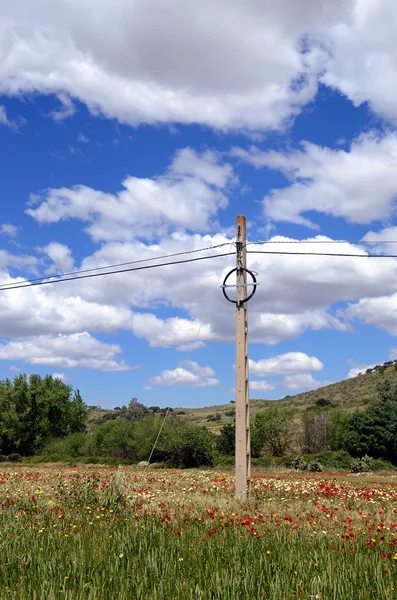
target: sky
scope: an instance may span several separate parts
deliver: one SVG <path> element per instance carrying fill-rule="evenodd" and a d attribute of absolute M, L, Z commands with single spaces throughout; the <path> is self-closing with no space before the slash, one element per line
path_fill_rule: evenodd
<path fill-rule="evenodd" d="M 0 291 L 0 380 L 24 373 L 53 374 L 79 390 L 87 404 L 110 408 L 126 404 L 134 396 L 148 406 L 196 407 L 227 403 L 235 398 L 235 307 L 224 299 L 220 285 L 235 263 L 234 246 L 236 215 L 246 215 L 249 246 L 248 267 L 258 273 L 259 287 L 249 306 L 250 398 L 277 399 L 351 377 L 375 364 L 397 358 L 397 259 L 384 255 L 397 254 L 396 198 L 397 194 L 397 5 L 391 0 L 141 0 L 0 0 L 0 285 L 73 272 L 146 259 L 145 266 L 165 262 L 159 256 L 196 251 L 167 261 L 213 256 L 207 260 L 65 282 Z"/>

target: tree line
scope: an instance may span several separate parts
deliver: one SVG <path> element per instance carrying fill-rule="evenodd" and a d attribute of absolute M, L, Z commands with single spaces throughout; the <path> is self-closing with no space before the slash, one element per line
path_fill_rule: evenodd
<path fill-rule="evenodd" d="M 162 409 L 153 411 L 141 404 L 134 398 L 111 419 L 87 423 L 88 411 L 79 391 L 52 376 L 26 375 L 20 374 L 12 380 L 0 381 L 0 457 L 19 456 L 28 457 L 34 455 L 39 460 L 85 459 L 99 462 L 103 460 L 132 462 L 147 461 L 165 414 Z M 378 399 L 363 410 L 349 414 L 340 408 L 335 408 L 329 400 L 320 399 L 302 414 L 296 413 L 293 408 L 275 404 L 256 413 L 251 423 L 251 453 L 254 458 L 267 457 L 279 458 L 299 451 L 303 454 L 314 454 L 329 451 L 343 451 L 352 457 L 369 456 L 397 463 L 397 384 L 390 378 L 381 378 L 378 387 Z M 182 467 L 212 466 L 219 457 L 233 457 L 235 449 L 235 423 L 225 424 L 216 435 L 205 427 L 185 422 L 183 414 L 174 414 L 170 410 L 151 458 L 152 462 L 164 463 L 170 466 Z"/>

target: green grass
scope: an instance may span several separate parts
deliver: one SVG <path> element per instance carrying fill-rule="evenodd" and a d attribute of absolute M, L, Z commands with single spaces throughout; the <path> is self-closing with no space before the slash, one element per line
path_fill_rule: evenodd
<path fill-rule="evenodd" d="M 0 597 L 15 600 L 197 600 L 254 600 L 258 599 L 287 600 L 320 598 L 324 600 L 387 600 L 397 598 L 396 509 L 397 477 L 380 478 L 343 476 L 327 481 L 320 476 L 304 477 L 284 471 L 253 480 L 252 500 L 244 505 L 235 501 L 231 476 L 209 471 L 140 471 L 132 469 L 86 468 L 70 469 L 13 467 L 0 473 L 0 490 L 2 495 L 0 548 L 4 565 L 0 572 Z"/>

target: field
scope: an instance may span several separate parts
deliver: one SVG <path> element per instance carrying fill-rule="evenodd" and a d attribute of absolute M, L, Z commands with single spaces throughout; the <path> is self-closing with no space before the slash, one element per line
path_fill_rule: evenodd
<path fill-rule="evenodd" d="M 130 468 L 64 468 L 50 467 L 7 467 L 0 473 L 1 523 L 0 549 L 2 560 L 0 572 L 0 598 L 20 600 L 134 600 L 238 600 L 272 599 L 375 600 L 397 598 L 397 477 L 392 475 L 359 476 L 335 474 L 305 476 L 286 472 L 256 474 L 253 479 L 252 497 L 248 503 L 240 504 L 234 500 L 233 479 L 230 474 L 211 471 L 191 471 L 141 470 Z"/>

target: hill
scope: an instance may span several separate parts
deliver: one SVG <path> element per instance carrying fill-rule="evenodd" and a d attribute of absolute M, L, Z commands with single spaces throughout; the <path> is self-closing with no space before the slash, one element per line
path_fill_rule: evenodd
<path fill-rule="evenodd" d="M 315 406 L 317 401 L 321 399 L 329 400 L 334 408 L 341 408 L 350 412 L 356 409 L 363 409 L 378 397 L 377 386 L 381 378 L 385 377 L 390 378 L 397 384 L 397 361 L 378 366 L 354 378 L 345 380 L 310 391 L 294 395 L 290 395 L 278 400 L 268 400 L 254 399 L 250 400 L 251 417 L 258 411 L 268 406 L 291 406 L 301 413 Z M 199 424 L 204 424 L 215 431 L 222 427 L 225 423 L 234 421 L 232 411 L 235 405 L 231 403 L 223 405 L 217 405 L 201 408 L 178 408 L 173 412 L 181 414 L 187 420 Z M 220 415 L 219 419 L 216 415 Z"/>
<path fill-rule="evenodd" d="M 350 412 L 356 409 L 362 409 L 376 399 L 378 394 L 377 389 L 378 382 L 384 377 L 389 378 L 397 383 L 397 361 L 389 361 L 353 378 L 325 386 L 311 391 L 293 395 L 288 395 L 281 399 L 277 400 L 254 399 L 250 400 L 251 417 L 260 410 L 268 406 L 289 406 L 295 408 L 299 414 L 315 406 L 317 401 L 323 399 L 329 401 L 334 408 L 341 408 Z M 198 408 L 174 408 L 173 413 L 179 416 L 187 422 L 203 425 L 216 432 L 226 423 L 232 423 L 234 419 L 235 403 L 224 404 Z M 120 411 L 114 410 L 90 410 L 89 421 L 90 426 L 109 420 L 117 419 Z"/>

